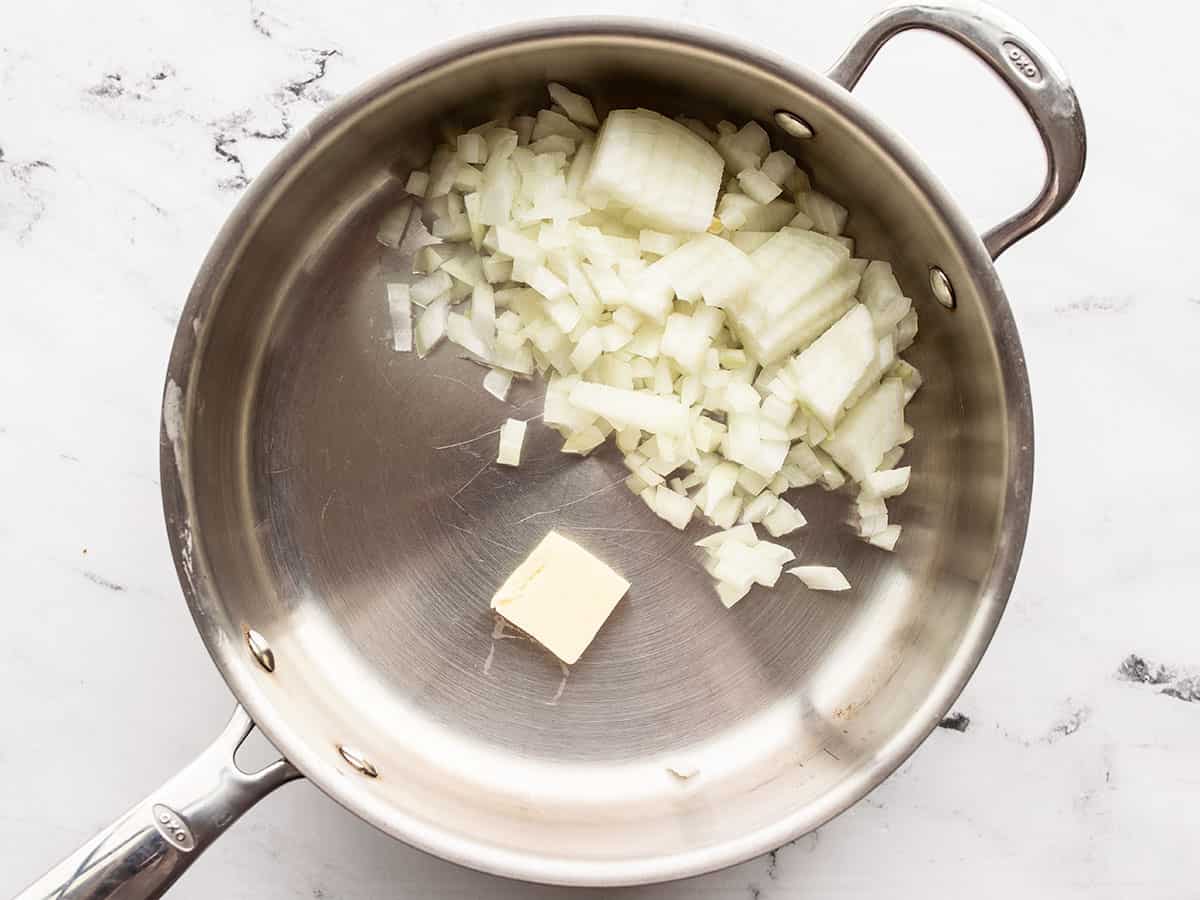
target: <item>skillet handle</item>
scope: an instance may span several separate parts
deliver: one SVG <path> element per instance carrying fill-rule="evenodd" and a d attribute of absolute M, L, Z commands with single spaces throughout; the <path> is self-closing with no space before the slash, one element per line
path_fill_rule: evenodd
<path fill-rule="evenodd" d="M 234 762 L 234 754 L 255 725 L 239 704 L 223 733 L 201 754 L 171 779 L 20 894 L 15 900 L 146 900 L 161 897 L 197 856 L 248 809 L 277 787 L 301 776 L 286 760 L 279 760 L 252 774 L 243 773 Z"/>
<path fill-rule="evenodd" d="M 881 48 L 895 35 L 912 28 L 938 32 L 970 50 L 1005 82 L 1029 114 L 1041 137 L 1047 158 L 1047 174 L 1041 192 L 1032 203 L 982 236 L 983 244 L 994 260 L 1007 248 L 1051 219 L 1073 194 L 1083 174 L 1086 156 L 1086 131 L 1076 95 L 1060 64 L 1031 32 L 1014 19 L 985 3 L 975 2 L 954 6 L 928 5 L 899 6 L 885 11 L 869 23 L 866 29 L 827 73 L 829 78 L 851 91 Z"/>

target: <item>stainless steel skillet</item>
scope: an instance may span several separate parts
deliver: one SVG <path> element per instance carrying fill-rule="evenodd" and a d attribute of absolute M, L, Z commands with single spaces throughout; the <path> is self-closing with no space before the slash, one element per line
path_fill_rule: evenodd
<path fill-rule="evenodd" d="M 227 731 L 192 764 L 22 894 L 27 898 L 157 897 L 220 832 L 267 792 L 302 773 L 344 806 L 401 840 L 453 861 L 510 877 L 580 886 L 667 880 L 711 870 L 769 850 L 827 821 L 873 788 L 915 749 L 960 692 L 994 632 L 1016 572 L 1027 523 L 1032 473 L 1032 413 L 1021 346 L 992 259 L 1054 214 L 1073 192 L 1084 168 L 1084 124 L 1060 66 L 1024 28 L 991 8 L 901 7 L 882 14 L 825 77 L 712 35 L 634 21 L 557 21 L 487 34 L 388 72 L 331 106 L 256 179 L 216 240 L 191 292 L 170 360 L 162 420 L 163 507 L 182 587 L 203 640 L 240 703 Z M 791 542 L 802 559 L 840 564 L 856 587 L 849 595 L 817 596 L 792 583 L 723 610 L 690 545 L 704 529 L 675 533 L 618 484 L 624 474 L 615 456 L 565 457 L 554 434 L 532 426 L 520 470 L 493 467 L 494 430 L 513 410 L 480 391 L 477 369 L 447 352 L 422 362 L 390 351 L 382 282 L 408 262 L 374 242 L 379 217 L 396 202 L 408 170 L 425 162 L 442 124 L 537 108 L 550 78 L 587 91 L 602 110 L 633 104 L 708 118 L 758 119 L 848 208 L 862 255 L 890 259 L 920 311 L 922 332 L 911 354 L 928 381 L 912 407 L 914 485 L 895 508 L 906 534 L 895 556 L 862 545 L 841 526 L 847 498 L 810 490 L 796 499 L 812 524 Z M 967 46 L 1005 81 L 1028 110 L 1046 145 L 1049 175 L 1038 199 L 981 239 L 912 151 L 848 93 L 883 42 L 909 27 L 936 30 Z M 495 634 L 487 601 L 498 584 L 551 526 L 577 539 L 633 582 L 629 596 L 570 674 L 537 649 Z M 251 775 L 233 765 L 232 751 L 256 723 L 287 759 Z M 532 384 L 512 400 L 526 418 L 539 410 Z M 682 781 L 666 768 L 681 758 L 700 770 Z"/>

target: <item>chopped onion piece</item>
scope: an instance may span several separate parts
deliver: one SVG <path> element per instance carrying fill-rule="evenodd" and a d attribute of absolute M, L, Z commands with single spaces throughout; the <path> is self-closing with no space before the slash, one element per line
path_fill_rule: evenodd
<path fill-rule="evenodd" d="M 759 557 L 777 565 L 782 565 L 795 560 L 795 553 L 789 548 L 766 541 L 759 541 L 754 546 L 754 550 Z"/>
<path fill-rule="evenodd" d="M 393 335 L 393 349 L 401 353 L 413 350 L 413 341 L 412 318 L 409 285 L 399 283 L 390 283 L 386 285 L 388 303 Z"/>
<path fill-rule="evenodd" d="M 423 306 L 428 306 L 437 298 L 451 289 L 452 285 L 451 276 L 444 271 L 439 270 L 417 281 L 410 289 L 411 300 Z"/>
<path fill-rule="evenodd" d="M 727 608 L 731 608 L 738 602 L 748 594 L 753 584 L 752 582 L 742 585 L 736 585 L 725 582 L 718 581 L 716 585 L 716 591 L 721 602 Z"/>
<path fill-rule="evenodd" d="M 778 537 L 791 532 L 805 525 L 807 521 L 803 515 L 785 500 L 780 499 L 763 519 L 762 524 L 773 537 Z"/>
<path fill-rule="evenodd" d="M 765 173 L 757 169 L 745 169 L 737 175 L 737 179 L 742 189 L 751 199 L 761 204 L 768 204 L 781 194 L 782 188 Z"/>
<path fill-rule="evenodd" d="M 899 445 L 886 453 L 880 463 L 879 469 L 883 470 L 895 468 L 902 458 L 904 454 L 905 448 Z"/>
<path fill-rule="evenodd" d="M 445 335 L 449 310 L 449 299 L 447 295 L 443 295 L 432 301 L 421 316 L 417 326 L 415 337 L 415 345 L 419 356 L 423 358 L 440 342 Z"/>
<path fill-rule="evenodd" d="M 497 247 L 499 252 L 513 259 L 514 263 L 523 262 L 538 266 L 544 258 L 545 252 L 537 243 L 513 229 L 497 225 L 496 230 Z"/>
<path fill-rule="evenodd" d="M 485 168 L 480 193 L 481 197 L 480 220 L 483 225 L 502 226 L 509 222 L 518 186 L 518 176 L 514 166 L 506 159 L 494 156 L 492 160 Z"/>
<path fill-rule="evenodd" d="M 880 465 L 884 454 L 898 444 L 903 436 L 904 387 L 898 379 L 888 378 L 883 381 L 852 408 L 836 429 L 820 446 L 857 481 L 862 481 Z"/>
<path fill-rule="evenodd" d="M 909 485 L 911 467 L 902 467 L 904 468 L 880 470 L 870 473 L 863 480 L 862 484 L 864 492 L 871 496 L 886 498 L 897 496 L 905 492 Z"/>
<path fill-rule="evenodd" d="M 762 364 L 773 364 L 790 352 L 810 342 L 850 308 L 860 277 L 845 266 L 850 254 L 844 248 L 826 236 L 790 228 L 784 228 L 750 255 L 749 259 L 756 266 L 758 277 L 747 295 L 727 308 L 746 346 Z"/>
<path fill-rule="evenodd" d="M 901 526 L 898 524 L 891 524 L 877 533 L 869 537 L 868 542 L 872 545 L 890 552 L 893 551 L 901 533 Z"/>
<path fill-rule="evenodd" d="M 625 390 L 588 382 L 580 382 L 571 389 L 569 403 L 607 419 L 616 428 L 637 427 L 647 432 L 681 435 L 686 431 L 690 423 L 687 408 L 677 401 L 642 390 Z"/>
<path fill-rule="evenodd" d="M 768 491 L 763 491 L 745 505 L 741 517 L 742 523 L 754 523 L 761 522 L 772 510 L 779 501 L 779 497 Z"/>
<path fill-rule="evenodd" d="M 811 182 L 807 174 L 804 170 L 797 168 L 788 176 L 785 186 L 794 196 L 798 196 L 811 190 L 812 187 Z"/>
<path fill-rule="evenodd" d="M 773 233 L 768 231 L 750 231 L 742 229 L 733 233 L 730 238 L 732 244 L 746 254 L 751 254 L 769 240 Z"/>
<path fill-rule="evenodd" d="M 440 268 L 444 262 L 452 256 L 449 245 L 437 244 L 430 244 L 422 247 L 417 251 L 414 260 L 414 272 L 418 274 L 431 274 Z"/>
<path fill-rule="evenodd" d="M 791 220 L 787 223 L 789 227 L 805 230 L 813 229 L 814 221 L 804 212 L 797 212 Z"/>
<path fill-rule="evenodd" d="M 499 446 L 497 462 L 505 465 L 516 466 L 520 464 L 521 453 L 527 425 L 525 421 L 508 418 L 500 429 Z"/>
<path fill-rule="evenodd" d="M 451 190 L 458 165 L 458 161 L 454 156 L 449 147 L 442 147 L 435 151 L 429 165 L 429 182 L 426 192 L 426 198 L 435 198 L 444 196 Z"/>
<path fill-rule="evenodd" d="M 462 282 L 473 287 L 486 283 L 482 268 L 481 260 L 473 254 L 468 255 L 459 255 L 446 260 L 441 267 L 441 272 L 445 272 Z"/>
<path fill-rule="evenodd" d="M 486 391 L 500 401 L 505 401 L 513 379 L 513 374 L 505 370 L 492 368 L 483 379 L 483 386 Z"/>
<path fill-rule="evenodd" d="M 532 349 L 524 339 L 514 334 L 506 333 L 497 335 L 496 343 L 492 359 L 494 365 L 519 374 L 530 375 L 533 371 Z"/>
<path fill-rule="evenodd" d="M 739 488 L 751 497 L 759 495 L 767 486 L 770 480 L 745 467 L 740 467 L 737 481 Z"/>
<path fill-rule="evenodd" d="M 568 296 L 568 286 L 545 266 L 537 266 L 526 281 L 531 287 L 548 300 L 559 300 Z"/>
<path fill-rule="evenodd" d="M 592 286 L 602 303 L 606 306 L 615 306 L 625 301 L 628 297 L 628 290 L 622 280 L 608 265 L 600 264 L 584 263 L 583 269 Z"/>
<path fill-rule="evenodd" d="M 577 200 L 590 167 L 592 157 L 594 150 L 594 143 L 587 141 L 579 146 L 572 160 L 566 176 L 566 197 L 570 200 Z"/>
<path fill-rule="evenodd" d="M 493 163 L 500 160 L 507 160 L 519 144 L 519 136 L 516 131 L 509 128 L 493 127 L 486 132 L 485 139 L 487 143 L 487 163 Z"/>
<path fill-rule="evenodd" d="M 695 546 L 701 547 L 710 550 L 714 550 L 728 541 L 735 541 L 749 546 L 758 543 L 758 538 L 752 525 L 742 524 L 726 530 L 716 532 L 700 540 L 695 542 Z"/>
<path fill-rule="evenodd" d="M 677 236 L 647 229 L 642 229 L 639 233 L 639 245 L 643 253 L 650 253 L 660 256 L 664 256 L 674 250 L 680 245 L 681 239 Z"/>
<path fill-rule="evenodd" d="M 619 326 L 632 335 L 640 326 L 643 320 L 632 308 L 623 306 L 614 310 L 612 314 L 613 323 Z"/>
<path fill-rule="evenodd" d="M 464 193 L 478 190 L 482 186 L 483 178 L 481 171 L 469 165 L 461 164 L 456 169 L 453 185 L 454 190 Z"/>
<path fill-rule="evenodd" d="M 778 198 L 766 204 L 757 204 L 746 213 L 743 227 L 748 230 L 755 231 L 774 231 L 785 226 L 795 215 L 796 209 L 795 205 L 785 200 Z"/>
<path fill-rule="evenodd" d="M 535 142 L 551 135 L 559 135 L 576 141 L 585 139 L 591 132 L 577 125 L 564 115 L 548 109 L 543 109 L 537 113 L 530 139 Z"/>
<path fill-rule="evenodd" d="M 827 196 L 817 191 L 810 191 L 804 195 L 803 209 L 814 222 L 813 228 L 826 235 L 840 235 L 845 227 L 848 215 L 847 210 Z"/>
<path fill-rule="evenodd" d="M 848 312 L 789 363 L 789 374 L 795 387 L 795 396 L 827 430 L 833 429 L 849 399 L 875 359 L 877 342 L 871 316 L 865 304 L 855 304 Z"/>
<path fill-rule="evenodd" d="M 923 383 L 923 377 L 919 371 L 905 360 L 897 359 L 894 364 L 889 374 L 900 379 L 905 386 L 905 403 L 909 403 Z"/>
<path fill-rule="evenodd" d="M 720 135 L 701 120 L 681 115 L 676 117 L 676 120 L 683 124 L 698 135 L 711 144 L 715 144 Z"/>
<path fill-rule="evenodd" d="M 561 135 L 554 134 L 542 138 L 531 143 L 528 148 L 536 154 L 541 155 L 556 153 L 563 153 L 564 157 L 572 155 L 575 151 L 576 142 L 572 138 Z"/>
<path fill-rule="evenodd" d="M 591 102 L 588 98 L 573 92 L 561 84 L 552 82 L 548 86 L 550 97 L 564 109 L 568 118 L 579 124 L 594 128 L 599 126 L 599 121 Z"/>
<path fill-rule="evenodd" d="M 835 567 L 821 566 L 799 566 L 788 569 L 787 573 L 796 576 L 811 590 L 842 591 L 849 590 L 851 586 L 841 571 Z"/>
<path fill-rule="evenodd" d="M 492 354 L 490 349 L 480 337 L 473 327 L 471 321 L 468 317 L 457 312 L 450 312 L 447 317 L 446 328 L 446 335 L 449 340 L 461 347 L 477 359 L 485 363 L 490 363 Z"/>
<path fill-rule="evenodd" d="M 724 134 L 717 140 L 717 148 L 732 172 L 739 172 L 748 168 L 757 168 L 770 150 L 770 142 L 767 133 L 757 123 L 752 121 L 733 134 Z"/>
<path fill-rule="evenodd" d="M 682 530 L 688 525 L 695 510 L 695 503 L 686 497 L 673 491 L 664 485 L 659 485 L 655 497 L 654 509 L 657 514 L 677 529 Z"/>
<path fill-rule="evenodd" d="M 721 157 L 708 143 L 684 126 L 651 111 L 639 109 L 610 111 L 601 128 L 589 172 L 583 188 L 583 198 L 597 197 L 607 204 L 615 203 L 634 211 L 645 225 L 668 231 L 703 232 L 712 220 L 723 169 Z"/>
<path fill-rule="evenodd" d="M 725 498 L 718 504 L 710 518 L 716 526 L 723 528 L 729 528 L 737 521 L 742 505 L 742 498 L 735 496 Z"/>
<path fill-rule="evenodd" d="M 901 319 L 896 328 L 896 352 L 901 352 L 909 347 L 915 338 L 918 328 L 916 309 L 912 309 Z"/>
<path fill-rule="evenodd" d="M 588 454 L 605 440 L 606 434 L 594 425 L 589 425 L 584 428 L 569 435 L 562 448 L 562 452 L 584 455 Z"/>
<path fill-rule="evenodd" d="M 496 332 L 495 296 L 493 287 L 485 282 L 480 282 L 473 287 L 471 302 L 471 324 L 477 335 L 489 349 L 494 344 Z"/>
<path fill-rule="evenodd" d="M 884 530 L 888 525 L 888 512 L 886 504 L 882 498 L 868 496 L 865 492 L 860 494 L 855 504 L 854 514 L 851 519 L 852 524 L 857 520 L 857 531 L 859 536 L 868 538 Z"/>
<path fill-rule="evenodd" d="M 760 567 L 760 559 L 755 551 L 756 545 L 747 545 L 737 541 L 727 541 L 713 550 L 713 564 L 710 573 L 719 581 L 738 586 L 746 586 L 756 581 L 755 577 Z"/>
<path fill-rule="evenodd" d="M 487 145 L 485 140 L 480 134 L 468 132 L 457 137 L 457 155 L 461 162 L 472 165 L 485 163 L 487 159 Z"/>
<path fill-rule="evenodd" d="M 768 154 L 761 166 L 761 171 L 776 184 L 782 186 L 787 185 L 788 180 L 796 170 L 797 165 L 795 159 L 783 150 L 777 150 Z"/>

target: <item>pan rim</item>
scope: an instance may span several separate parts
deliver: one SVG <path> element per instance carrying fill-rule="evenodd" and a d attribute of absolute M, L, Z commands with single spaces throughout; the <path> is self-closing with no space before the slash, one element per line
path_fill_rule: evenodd
<path fill-rule="evenodd" d="M 334 801 L 396 839 L 451 862 L 509 878 L 557 885 L 607 887 L 667 881 L 712 872 L 765 853 L 825 824 L 873 790 L 913 754 L 957 698 L 984 654 L 1004 611 L 1021 558 L 1029 516 L 1033 463 L 1033 425 L 1027 371 L 1013 316 L 993 264 L 979 237 L 948 193 L 907 143 L 842 87 L 817 72 L 713 32 L 640 18 L 569 18 L 520 23 L 455 41 L 379 74 L 331 104 L 282 149 L 251 184 L 222 227 L 199 270 L 183 310 L 168 364 L 160 436 L 160 465 L 164 515 L 178 577 L 198 632 L 224 680 L 261 730 L 294 766 Z M 257 673 L 233 636 L 240 628 L 203 583 L 203 548 L 192 544 L 192 504 L 187 467 L 188 388 L 203 344 L 192 323 L 204 321 L 260 212 L 285 185 L 292 165 L 330 135 L 345 118 L 394 89 L 479 54 L 563 38 L 657 43 L 719 56 L 783 80 L 835 106 L 901 168 L 940 216 L 952 248 L 965 260 L 978 292 L 988 301 L 981 306 L 1000 362 L 1000 382 L 1006 402 L 1007 474 L 999 534 L 990 570 L 981 586 L 979 606 L 954 655 L 917 711 L 888 741 L 870 763 L 811 803 L 736 839 L 667 855 L 605 862 L 553 857 L 509 850 L 433 826 L 356 787 L 332 758 L 294 729 L 257 684 Z M 182 421 L 165 411 L 182 398 Z"/>

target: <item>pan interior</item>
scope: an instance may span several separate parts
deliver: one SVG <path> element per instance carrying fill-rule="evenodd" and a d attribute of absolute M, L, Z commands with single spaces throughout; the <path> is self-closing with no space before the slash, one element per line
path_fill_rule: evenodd
<path fill-rule="evenodd" d="M 221 668 L 284 752 L 330 793 L 394 834 L 463 862 L 526 877 L 583 883 L 653 878 L 729 862 L 756 841 L 783 840 L 839 811 L 890 770 L 933 723 L 974 664 L 1003 602 L 986 589 L 1001 533 L 1011 438 L 989 305 L 933 202 L 816 77 L 794 72 L 791 80 L 713 49 L 647 35 L 582 33 L 506 44 L 373 85 L 326 115 L 309 143 L 269 169 L 255 209 L 241 208 L 198 282 L 188 411 L 192 533 L 203 569 L 197 618 Z M 505 404 L 482 392 L 483 371 L 445 346 L 425 360 L 392 351 L 384 283 L 408 273 L 417 233 L 397 252 L 375 242 L 378 220 L 399 201 L 408 169 L 423 164 L 444 127 L 543 107 L 545 80 L 559 79 L 593 96 L 600 111 L 627 105 L 770 125 L 775 109 L 792 109 L 813 124 L 817 138 L 800 144 L 772 128 L 773 142 L 795 153 L 821 186 L 850 208 L 860 255 L 890 259 L 920 313 L 921 334 L 909 354 L 928 382 L 908 411 L 917 434 L 904 460 L 915 469 L 911 491 L 889 505 L 905 531 L 895 555 L 867 547 L 843 525 L 850 497 L 810 487 L 793 495 L 810 524 L 784 540 L 804 563 L 839 565 L 855 587 L 845 595 L 810 592 L 789 576 L 726 611 L 719 603 L 692 543 L 711 529 L 695 524 L 682 534 L 652 515 L 621 483 L 626 473 L 611 446 L 583 459 L 562 454 L 558 434 L 532 421 L 519 469 L 495 466 L 496 430 L 507 416 L 529 419 L 540 413 L 541 382 L 520 383 Z M 625 576 L 633 585 L 582 660 L 568 671 L 531 642 L 497 630 L 487 602 L 502 581 L 551 527 L 573 538 Z M 925 271 L 935 262 L 956 282 L 959 309 L 949 314 L 929 296 Z M 239 636 L 249 626 L 265 636 L 276 654 L 273 674 L 255 667 Z M 369 759 L 380 775 L 365 779 L 339 759 L 339 743 Z M 656 869 L 654 860 L 719 848 L 706 863 Z M 668 771 L 673 764 L 700 770 L 686 781 Z"/>

